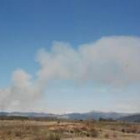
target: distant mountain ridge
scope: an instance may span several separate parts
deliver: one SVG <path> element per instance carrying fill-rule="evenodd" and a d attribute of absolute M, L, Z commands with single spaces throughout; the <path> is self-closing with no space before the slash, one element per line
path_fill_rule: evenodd
<path fill-rule="evenodd" d="M 121 117 L 127 116 L 129 114 L 123 113 L 109 112 L 105 112 L 91 111 L 93 112 L 83 113 L 71 113 L 63 115 L 61 115 L 66 117 L 67 118 L 72 119 L 76 120 L 74 119 L 78 120 L 82 120 L 93 119 L 97 120 L 101 118 L 108 119 L 114 119 L 115 120 L 120 118 Z"/>
<path fill-rule="evenodd" d="M 119 118 L 120 121 L 133 122 L 140 122 L 140 112 L 139 114 L 135 114 L 123 117 Z"/>
<path fill-rule="evenodd" d="M 18 116 L 31 117 L 53 117 L 56 115 L 52 114 L 43 113 L 29 112 L 0 112 L 0 116 Z"/>
<path fill-rule="evenodd" d="M 36 117 L 49 117 L 62 118 L 74 120 L 83 120 L 92 119 L 97 120 L 101 118 L 108 119 L 112 119 L 116 120 L 120 118 L 122 118 L 126 116 L 128 116 L 128 114 L 124 113 L 109 112 L 105 112 L 91 111 L 93 112 L 83 113 L 71 113 L 59 115 L 55 114 L 44 113 L 28 112 L 0 112 L 0 116 L 19 116 L 30 117 L 30 118 L 34 117 L 38 118 Z"/>

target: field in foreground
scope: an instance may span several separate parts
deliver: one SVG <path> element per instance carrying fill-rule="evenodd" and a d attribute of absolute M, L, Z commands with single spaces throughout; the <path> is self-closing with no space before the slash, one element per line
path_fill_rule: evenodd
<path fill-rule="evenodd" d="M 0 140 L 140 140 L 140 124 L 135 124 L 116 122 L 111 122 L 91 121 L 45 121 L 25 120 L 0 120 Z"/>

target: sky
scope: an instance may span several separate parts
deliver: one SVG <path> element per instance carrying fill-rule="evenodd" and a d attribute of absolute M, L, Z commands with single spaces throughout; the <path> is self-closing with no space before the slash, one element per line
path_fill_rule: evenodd
<path fill-rule="evenodd" d="M 22 111 L 27 112 L 32 111 L 37 112 L 56 113 L 81 112 L 88 112 L 93 110 L 100 111 L 126 112 L 133 113 L 140 112 L 140 66 L 139 62 L 140 58 L 139 54 L 140 54 L 140 1 L 138 0 L 0 0 L 0 111 Z"/>

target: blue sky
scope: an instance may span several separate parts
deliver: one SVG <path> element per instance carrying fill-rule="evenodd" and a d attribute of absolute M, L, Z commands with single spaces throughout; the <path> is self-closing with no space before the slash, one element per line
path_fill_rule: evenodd
<path fill-rule="evenodd" d="M 94 110 L 128 112 L 139 112 L 139 107 L 140 90 L 139 88 L 140 82 L 139 73 L 133 69 L 139 69 L 139 65 L 136 65 L 139 58 L 137 53 L 139 53 L 140 19 L 140 8 L 139 10 L 140 0 L 58 0 L 0 0 L 0 81 L 1 97 L 6 92 L 5 98 L 11 101 L 11 105 L 5 107 L 1 102 L 2 110 L 22 110 L 23 107 L 27 111 L 40 111 L 57 113 L 74 112 L 84 112 Z M 39 101 L 35 102 L 36 107 L 29 109 L 29 110 L 25 107 L 20 98 L 23 96 L 28 98 L 28 93 L 25 92 L 19 99 L 19 103 L 17 97 L 21 95 L 14 94 L 11 100 L 12 93 L 5 90 L 15 86 L 16 81 L 20 81 L 18 78 L 23 76 L 23 84 L 32 77 L 31 83 L 34 84 L 40 78 L 45 77 L 45 87 L 42 94 L 43 97 L 37 97 Z M 115 70 L 118 77 L 122 76 L 121 70 L 124 68 L 120 63 L 121 62 L 120 57 L 126 54 L 126 58 L 124 62 L 126 66 L 130 63 L 130 70 L 123 70 L 129 75 L 125 75 L 124 79 L 116 78 L 113 82 L 109 79 L 104 78 L 109 72 L 114 76 Z M 112 57 L 107 55 L 110 51 L 105 52 L 102 48 L 106 42 L 115 47 L 117 59 L 110 61 Z M 86 45 L 94 48 L 95 46 L 100 48 L 99 50 L 95 50 L 100 57 L 91 58 L 83 58 L 83 52 L 90 53 L 86 47 Z M 87 77 L 79 75 L 81 66 L 77 67 L 75 65 L 75 61 L 83 65 L 87 66 Z M 68 60 L 64 62 L 64 60 L 59 60 L 63 67 L 60 67 L 58 58 L 55 56 L 61 55 L 63 59 L 66 59 L 65 55 L 70 55 L 69 50 L 72 51 L 73 57 L 68 56 Z M 122 50 L 122 55 L 118 57 L 120 54 L 116 48 L 118 44 L 123 47 L 125 45 L 128 49 Z M 77 74 L 74 75 L 68 72 L 72 70 Z M 15 71 L 18 72 L 17 76 L 12 76 Z M 50 70 L 51 72 L 49 76 L 45 74 Z M 43 53 L 40 53 L 40 49 L 44 48 Z M 132 56 L 137 56 L 132 62 Z M 107 60 L 107 62 L 100 61 L 99 59 L 103 60 Z M 84 49 L 80 53 L 80 47 Z M 31 100 L 37 100 L 33 96 Z M 74 52 L 78 50 L 79 53 L 76 52 L 76 57 Z M 67 74 L 62 75 L 63 71 Z M 129 50 L 132 50 L 131 56 Z M 50 61 L 45 59 L 49 57 Z M 90 60 L 96 60 L 94 63 Z M 97 45 L 93 46 L 97 41 Z M 83 83 L 79 83 L 79 79 Z M 15 70 L 20 70 L 20 73 Z M 115 105 L 120 103 L 120 106 Z M 56 68 L 58 71 L 53 70 Z M 67 52 L 63 52 L 64 49 Z M 59 67 L 55 67 L 56 64 Z"/>

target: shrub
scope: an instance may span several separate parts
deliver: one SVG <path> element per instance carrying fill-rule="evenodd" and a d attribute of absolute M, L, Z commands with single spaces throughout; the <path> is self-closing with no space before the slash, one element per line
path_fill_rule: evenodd
<path fill-rule="evenodd" d="M 109 134 L 105 134 L 104 136 L 105 138 L 109 138 Z"/>
<path fill-rule="evenodd" d="M 113 134 L 113 137 L 116 138 L 118 136 L 115 134 Z"/>
<path fill-rule="evenodd" d="M 55 133 L 49 133 L 51 134 L 47 135 L 47 139 L 45 140 L 60 140 L 60 135 Z"/>
<path fill-rule="evenodd" d="M 45 136 L 41 135 L 43 136 L 38 136 L 33 139 L 36 140 L 60 140 L 61 139 L 59 134 L 54 133 L 50 133 Z"/>
<path fill-rule="evenodd" d="M 95 129 L 91 131 L 91 137 L 98 137 L 99 134 L 97 130 L 95 130 Z"/>
<path fill-rule="evenodd" d="M 120 130 L 124 133 L 125 133 L 125 129 Z"/>
<path fill-rule="evenodd" d="M 17 137 L 21 137 L 22 133 L 20 131 L 16 131 L 18 132 L 15 132 L 15 136 Z"/>

